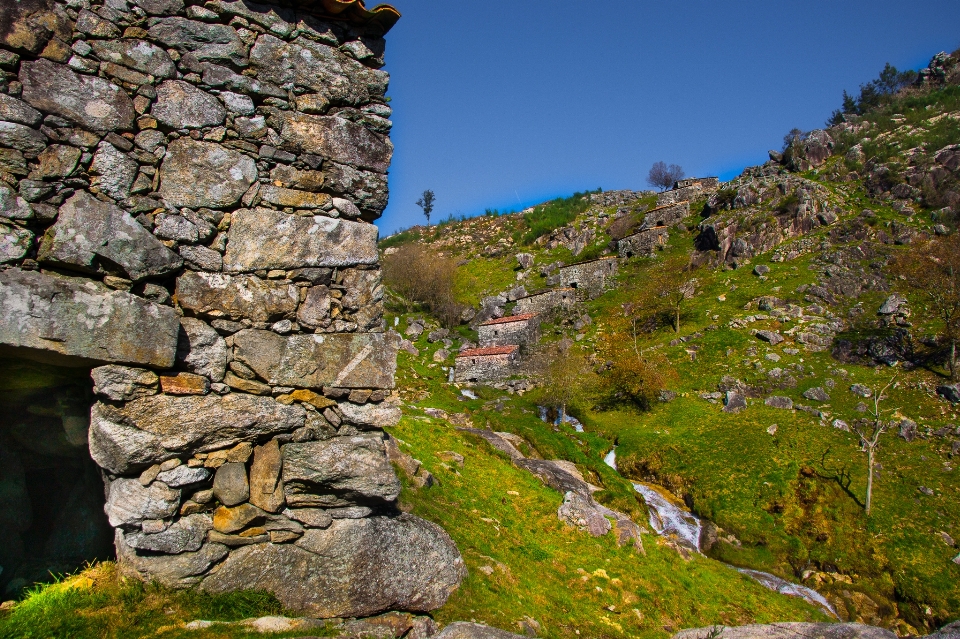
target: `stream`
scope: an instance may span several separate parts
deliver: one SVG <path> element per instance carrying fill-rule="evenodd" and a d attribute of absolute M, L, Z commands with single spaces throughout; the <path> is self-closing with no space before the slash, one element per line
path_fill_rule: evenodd
<path fill-rule="evenodd" d="M 702 523 L 692 512 L 678 506 L 670 500 L 659 490 L 650 485 L 639 483 L 633 483 L 635 490 L 641 495 L 649 510 L 649 523 L 658 535 L 670 537 L 682 546 L 699 553 Z M 753 579 L 765 587 L 782 594 L 799 597 L 811 604 L 819 607 L 832 616 L 837 617 L 836 612 L 827 600 L 818 592 L 807 587 L 787 581 L 774 575 L 760 571 L 723 564 Z M 604 462 L 617 471 L 615 446 L 604 456 Z"/>

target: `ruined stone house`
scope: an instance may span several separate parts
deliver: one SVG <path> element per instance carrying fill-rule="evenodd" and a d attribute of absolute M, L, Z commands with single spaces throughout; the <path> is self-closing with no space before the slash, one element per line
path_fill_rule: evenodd
<path fill-rule="evenodd" d="M 678 224 L 685 218 L 690 215 L 690 206 L 688 200 L 656 207 L 645 212 L 644 218 L 639 229 L 644 230 L 656 227 L 669 226 L 674 226 Z"/>
<path fill-rule="evenodd" d="M 488 320 L 478 326 L 478 342 L 481 347 L 496 346 L 518 345 L 523 350 L 528 350 L 538 342 L 540 337 L 540 316 L 535 313 L 525 313 Z"/>
<path fill-rule="evenodd" d="M 570 310 L 576 303 L 576 290 L 569 287 L 562 287 L 531 294 L 517 299 L 514 311 L 517 314 L 535 313 L 543 317 L 551 316 L 559 312 Z"/>
<path fill-rule="evenodd" d="M 578 299 L 592 299 L 600 295 L 605 290 L 612 285 L 612 278 L 616 275 L 618 268 L 618 258 L 614 256 L 609 256 L 561 267 L 554 283 L 562 287 L 576 288 Z"/>
<path fill-rule="evenodd" d="M 665 247 L 669 239 L 669 233 L 667 227 L 659 226 L 657 227 L 643 230 L 623 238 L 617 241 L 618 256 L 623 259 L 627 259 L 637 256 L 652 256 L 656 251 Z"/>
<path fill-rule="evenodd" d="M 400 15 L 388 5 L 367 10 L 361 0 L 281 0 L 258 4 L 242 0 L 133 0 L 132 4 L 96 0 L 33 0 L 0 6 L 0 393 L 7 418 L 0 425 L 0 585 L 7 596 L 37 579 L 115 555 L 123 573 L 175 587 L 194 586 L 212 592 L 254 588 L 272 591 L 288 607 L 318 617 L 364 616 L 392 609 L 426 612 L 443 604 L 465 575 L 462 558 L 444 530 L 397 509 L 400 485 L 385 452 L 383 427 L 397 423 L 401 411 L 391 400 L 399 336 L 384 330 L 375 220 L 385 207 L 392 150 L 383 37 Z"/>
<path fill-rule="evenodd" d="M 705 178 L 688 178 L 683 180 L 677 181 L 672 189 L 658 194 L 657 202 L 657 206 L 662 206 L 670 204 L 674 204 L 683 201 L 692 201 L 715 192 L 719 189 L 719 180 L 715 177 L 707 177 Z"/>
<path fill-rule="evenodd" d="M 520 356 L 520 347 L 515 344 L 500 346 L 491 346 L 464 350 L 457 354 L 455 365 L 454 381 L 460 383 L 467 382 L 488 383 L 501 381 L 510 376 L 519 372 Z"/>

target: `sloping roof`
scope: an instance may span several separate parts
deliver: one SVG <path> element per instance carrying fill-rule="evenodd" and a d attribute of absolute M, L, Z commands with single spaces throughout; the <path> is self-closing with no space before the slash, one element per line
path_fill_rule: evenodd
<path fill-rule="evenodd" d="M 505 346 L 500 346 L 476 348 L 463 351 L 457 354 L 456 358 L 464 357 L 502 355 L 510 354 L 518 350 L 519 346 L 517 345 L 509 345 Z"/>
<path fill-rule="evenodd" d="M 502 324 L 528 320 L 536 316 L 536 313 L 529 313 L 525 314 L 521 314 L 492 319 L 480 324 L 480 326 L 484 326 Z"/>
<path fill-rule="evenodd" d="M 312 2 L 300 1 L 304 4 L 308 4 L 315 12 L 339 20 L 375 28 L 384 34 L 394 26 L 401 16 L 398 10 L 391 5 L 381 4 L 369 10 L 365 6 L 363 0 L 312 0 Z"/>

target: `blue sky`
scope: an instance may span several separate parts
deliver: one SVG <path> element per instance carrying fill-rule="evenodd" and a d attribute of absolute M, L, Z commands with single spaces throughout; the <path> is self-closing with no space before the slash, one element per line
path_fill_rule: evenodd
<path fill-rule="evenodd" d="M 874 78 L 886 62 L 903 68 L 921 68 L 936 52 L 960 48 L 960 3 L 955 0 L 818 0 L 649 2 L 645 0 L 394 0 L 403 17 L 387 36 L 387 66 L 391 79 L 395 153 L 390 175 L 390 203 L 378 224 L 383 236 L 425 220 L 415 202 L 425 188 L 435 190 L 437 202 L 432 222 L 453 215 L 479 215 L 485 208 L 518 209 L 550 198 L 588 189 L 643 189 L 649 165 L 659 160 L 680 164 L 689 175 L 718 175 L 728 180 L 746 166 L 761 163 L 791 128 L 819 128 L 840 102 L 842 92 Z"/>

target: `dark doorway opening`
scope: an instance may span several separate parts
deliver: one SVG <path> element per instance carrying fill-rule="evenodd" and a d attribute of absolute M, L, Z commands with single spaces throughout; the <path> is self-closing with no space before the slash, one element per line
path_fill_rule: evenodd
<path fill-rule="evenodd" d="M 26 359 L 0 358 L 0 539 L 0 593 L 5 599 L 18 596 L 23 589 L 37 583 L 51 581 L 53 576 L 72 573 L 89 562 L 113 558 L 112 530 L 103 511 L 104 491 L 100 471 L 89 455 L 87 441 L 90 408 L 93 399 L 89 368 L 73 368 L 37 363 Z"/>

